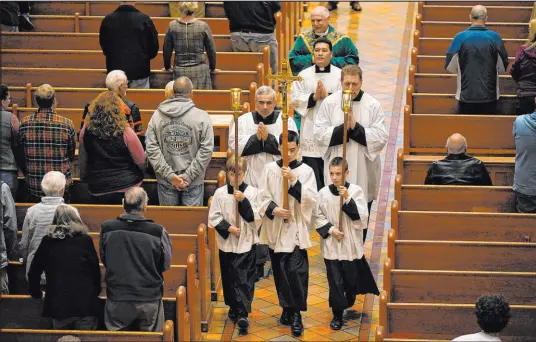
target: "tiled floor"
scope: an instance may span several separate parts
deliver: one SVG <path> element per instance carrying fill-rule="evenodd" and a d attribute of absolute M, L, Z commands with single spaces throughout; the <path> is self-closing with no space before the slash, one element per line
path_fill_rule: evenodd
<path fill-rule="evenodd" d="M 393 187 L 396 170 L 396 149 L 402 145 L 403 136 L 402 131 L 404 94 L 403 90 L 408 53 L 409 31 L 405 31 L 406 27 L 411 25 L 415 5 L 404 2 L 374 3 L 362 3 L 363 12 L 358 13 L 351 10 L 347 2 L 341 2 L 337 11 L 332 12 L 332 22 L 339 31 L 349 35 L 354 41 L 359 51 L 360 65 L 363 70 L 363 90 L 371 94 L 381 102 L 386 118 L 386 124 L 390 132 L 388 145 L 381 155 L 384 168 L 383 178 L 378 201 L 374 202 L 365 249 L 365 255 L 376 278 L 380 291 L 383 286 L 383 270 L 382 263 L 387 253 L 387 231 L 390 227 L 390 203 L 393 198 Z M 303 313 L 304 334 L 298 338 L 292 337 L 288 327 L 280 325 L 278 320 L 281 313 L 272 276 L 257 283 L 253 305 L 253 311 L 249 316 L 251 324 L 247 335 L 241 335 L 231 321 L 227 320 L 227 308 L 221 301 L 217 304 L 209 332 L 204 335 L 204 341 L 259 341 L 263 340 L 278 341 L 344 341 L 348 340 L 373 341 L 379 318 L 379 298 L 371 295 L 358 297 L 355 306 L 345 314 L 345 325 L 341 331 L 335 332 L 328 327 L 332 317 L 328 302 L 328 286 L 323 259 L 320 250 L 318 234 L 312 232 L 313 247 L 308 250 L 310 267 L 308 311 Z M 319 3 L 309 3 L 310 10 Z M 303 27 L 307 27 L 311 24 L 306 20 Z"/>

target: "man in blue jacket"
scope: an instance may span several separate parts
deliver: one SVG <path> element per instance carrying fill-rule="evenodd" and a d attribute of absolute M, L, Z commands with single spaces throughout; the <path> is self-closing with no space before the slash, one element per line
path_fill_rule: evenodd
<path fill-rule="evenodd" d="M 485 6 L 477 5 L 472 8 L 470 17 L 471 25 L 468 29 L 457 34 L 454 38 L 447 52 L 445 68 L 452 73 L 457 73 L 457 92 L 455 97 L 458 101 L 458 114 L 495 114 L 496 106 L 499 95 L 498 76 L 500 72 L 504 72 L 508 65 L 508 56 L 503 42 L 499 34 L 486 28 L 487 12 Z"/>
<path fill-rule="evenodd" d="M 519 213 L 536 213 L 536 169 L 534 166 L 536 162 L 536 111 L 535 113 L 518 116 L 514 122 L 513 129 L 513 136 L 515 141 L 516 151 L 515 161 L 514 182 L 513 189 L 516 196 L 516 208 Z"/>

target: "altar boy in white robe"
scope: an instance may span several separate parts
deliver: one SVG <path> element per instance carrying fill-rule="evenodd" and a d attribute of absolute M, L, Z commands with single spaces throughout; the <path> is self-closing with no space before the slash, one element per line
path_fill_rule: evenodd
<path fill-rule="evenodd" d="M 258 231 L 261 221 L 258 204 L 259 197 L 258 190 L 243 181 L 247 166 L 243 158 L 238 159 L 238 170 L 235 170 L 235 156 L 231 156 L 226 164 L 228 184 L 217 189 L 212 199 L 209 214 L 209 224 L 217 230 L 216 239 L 218 245 L 223 291 L 225 304 L 230 307 L 228 315 L 230 319 L 238 325 L 241 330 L 246 331 L 249 326 L 248 315 L 251 311 L 251 305 L 254 294 L 256 271 L 256 246 L 259 242 Z M 237 199 L 239 203 L 239 228 L 236 223 L 235 206 Z M 234 189 L 235 172 L 238 172 L 238 190 Z"/>
<path fill-rule="evenodd" d="M 332 55 L 332 44 L 327 38 L 319 38 L 313 43 L 314 59 L 314 65 L 300 72 L 298 76 L 302 77 L 302 81 L 292 83 L 291 91 L 291 100 L 295 110 L 295 120 L 299 115 L 300 125 L 300 148 L 303 162 L 310 166 L 314 171 L 318 190 L 324 187 L 324 172 L 323 149 L 316 143 L 314 135 L 314 123 L 316 114 L 323 100 L 329 95 L 341 89 L 341 69 L 331 64 L 330 63 Z"/>
<path fill-rule="evenodd" d="M 388 139 L 388 134 L 384 122 L 384 114 L 380 103 L 370 95 L 361 90 L 362 82 L 362 71 L 360 67 L 355 65 L 348 65 L 341 70 L 341 81 L 343 90 L 351 89 L 353 98 L 352 107 L 352 115 L 349 115 L 347 150 L 346 156 L 350 172 L 348 181 L 361 187 L 367 200 L 367 204 L 369 216 L 373 201 L 377 196 L 379 189 L 381 177 L 381 161 L 380 154 Z M 344 114 L 342 108 L 342 90 L 327 97 L 320 107 L 315 119 L 314 132 L 315 138 L 323 149 L 324 169 L 325 179 L 329 179 L 329 172 L 328 165 L 330 160 L 337 156 L 342 156 L 344 127 Z M 368 229 L 364 229 L 363 242 L 366 238 Z"/>
<path fill-rule="evenodd" d="M 259 188 L 260 179 L 265 165 L 281 158 L 279 149 L 278 138 L 282 131 L 282 122 L 280 112 L 275 110 L 277 100 L 275 91 L 271 88 L 267 86 L 261 86 L 256 91 L 256 111 L 246 113 L 240 116 L 238 120 L 238 154 L 234 149 L 235 146 L 234 121 L 230 128 L 229 141 L 228 145 L 234 153 L 244 158 L 247 164 L 247 171 L 245 175 L 245 182 L 250 185 Z M 258 278 L 264 277 L 264 265 L 269 259 L 268 249 L 263 245 L 257 247 L 257 268 Z M 289 120 L 288 130 L 297 132 L 297 128 L 293 120 Z"/>
<path fill-rule="evenodd" d="M 330 324 L 331 329 L 340 330 L 343 325 L 343 314 L 344 310 L 353 306 L 356 299 L 356 295 L 370 293 L 379 295 L 379 291 L 369 266 L 364 256 L 363 242 L 362 237 L 363 231 L 367 226 L 368 216 L 367 201 L 363 190 L 357 185 L 346 182 L 349 172 L 347 165 L 341 157 L 335 157 L 329 164 L 330 179 L 332 183 L 320 190 L 315 213 L 315 225 L 321 237 L 321 250 L 325 262 L 329 287 L 329 303 L 334 316 Z M 339 223 L 340 203 L 340 196 L 344 197 L 342 209 L 343 213 L 341 223 Z"/>
<path fill-rule="evenodd" d="M 290 325 L 292 334 L 299 336 L 303 331 L 301 312 L 307 310 L 308 281 L 309 275 L 308 255 L 306 249 L 312 246 L 308 230 L 312 223 L 313 212 L 316 206 L 317 189 L 313 169 L 298 160 L 299 146 L 299 138 L 297 133 L 289 130 L 288 143 L 289 167 L 282 167 L 282 160 L 270 163 L 264 168 L 260 188 L 262 195 L 261 205 L 262 227 L 260 238 L 260 243 L 268 245 L 279 303 L 283 310 L 280 320 L 281 324 Z M 288 191 L 288 209 L 283 209 L 283 191 Z M 288 179 L 289 189 L 283 189 L 283 178 Z M 279 144 L 283 143 L 280 135 Z"/>

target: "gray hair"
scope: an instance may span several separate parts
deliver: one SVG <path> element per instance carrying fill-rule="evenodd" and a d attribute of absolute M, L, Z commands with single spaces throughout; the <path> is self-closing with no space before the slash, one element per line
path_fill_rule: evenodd
<path fill-rule="evenodd" d="M 330 12 L 329 11 L 326 7 L 322 6 L 316 6 L 311 12 L 311 16 L 314 12 L 314 14 L 319 14 L 323 16 L 324 18 L 328 18 L 330 16 Z"/>
<path fill-rule="evenodd" d="M 471 18 L 474 20 L 485 20 L 487 17 L 487 8 L 481 5 L 475 5 L 472 9 L 471 14 Z"/>
<path fill-rule="evenodd" d="M 148 196 L 144 189 L 140 187 L 130 187 L 125 193 L 123 204 L 124 209 L 128 213 L 135 213 L 144 211 L 144 207 L 148 202 Z"/>
<path fill-rule="evenodd" d="M 77 209 L 69 205 L 62 204 L 64 205 L 59 205 L 56 209 L 52 223 L 52 224 L 46 227 L 46 235 L 47 235 L 55 239 L 64 239 L 68 236 L 71 237 L 78 234 L 87 234 L 88 230 L 87 226 L 83 222 L 81 218 Z"/>
<path fill-rule="evenodd" d="M 50 171 L 44 176 L 41 182 L 41 187 L 46 196 L 61 197 L 62 198 L 66 183 L 66 179 L 64 174 L 58 171 Z"/>
<path fill-rule="evenodd" d="M 106 86 L 110 91 L 114 91 L 119 90 L 122 84 L 127 83 L 128 79 L 124 71 L 120 70 L 114 70 L 110 72 L 107 75 L 105 82 Z"/>
<path fill-rule="evenodd" d="M 260 96 L 267 95 L 271 95 L 273 98 L 275 102 L 276 98 L 276 94 L 275 90 L 268 86 L 262 86 L 258 88 L 257 89 L 255 93 L 256 98 L 258 98 Z"/>
<path fill-rule="evenodd" d="M 182 77 L 177 78 L 174 83 L 173 86 L 173 90 L 176 98 L 177 97 L 189 97 L 189 95 L 193 90 L 193 84 L 189 78 L 185 76 L 180 76 Z"/>

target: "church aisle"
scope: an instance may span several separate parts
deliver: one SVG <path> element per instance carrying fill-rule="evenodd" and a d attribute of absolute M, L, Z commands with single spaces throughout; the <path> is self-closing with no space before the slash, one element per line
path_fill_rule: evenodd
<path fill-rule="evenodd" d="M 365 249 L 365 254 L 381 291 L 383 284 L 383 270 L 381 265 L 387 253 L 387 232 L 390 228 L 390 205 L 394 192 L 393 187 L 396 170 L 396 151 L 402 144 L 404 89 L 407 66 L 411 28 L 416 3 L 399 2 L 395 3 L 361 3 L 363 10 L 360 14 L 351 10 L 348 3 L 340 2 L 338 10 L 331 12 L 331 23 L 339 31 L 348 35 L 355 43 L 359 51 L 360 65 L 363 70 L 363 90 L 369 93 L 381 102 L 386 118 L 386 125 L 390 132 L 388 144 L 382 153 L 383 175 L 378 202 L 374 202 Z M 373 341 L 379 318 L 379 298 L 371 295 L 359 296 L 353 308 L 355 313 L 345 314 L 345 324 L 342 330 L 335 332 L 328 327 L 333 315 L 328 304 L 328 283 L 326 277 L 324 262 L 320 252 L 319 235 L 313 230 L 311 234 L 314 246 L 308 250 L 310 269 L 308 311 L 303 313 L 304 333 L 298 339 L 292 336 L 287 326 L 280 325 L 278 321 L 281 313 L 272 276 L 257 283 L 250 321 L 249 335 L 241 335 L 232 322 L 227 319 L 227 308 L 222 301 L 217 303 L 209 331 L 202 336 L 205 341 L 293 341 L 297 340 L 310 341 L 343 341 L 348 340 Z M 321 3 L 309 2 L 309 10 Z M 305 27 L 311 26 L 306 13 Z"/>

